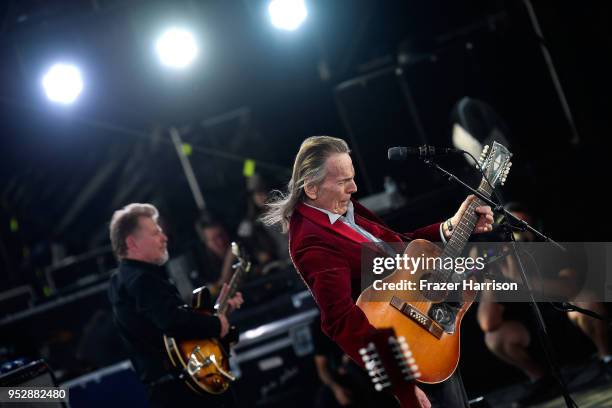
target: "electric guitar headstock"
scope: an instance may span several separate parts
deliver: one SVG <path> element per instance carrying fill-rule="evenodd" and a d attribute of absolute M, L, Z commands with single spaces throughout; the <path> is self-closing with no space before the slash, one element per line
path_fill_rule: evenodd
<path fill-rule="evenodd" d="M 231 266 L 234 270 L 234 274 L 228 283 L 229 288 L 223 296 L 219 296 L 213 309 L 218 313 L 224 314 L 228 307 L 228 300 L 232 298 L 238 289 L 244 277 L 251 270 L 251 263 L 248 259 L 245 249 L 235 242 L 231 242 L 231 248 L 232 254 L 236 257 L 237 262 Z"/>
<path fill-rule="evenodd" d="M 249 272 L 251 265 L 250 261 L 248 260 L 248 256 L 246 252 L 242 246 L 235 242 L 231 242 L 231 249 L 232 253 L 239 263 L 233 265 L 233 268 L 236 269 L 240 268 L 244 269 L 245 273 Z"/>
<path fill-rule="evenodd" d="M 415 394 L 415 380 L 420 377 L 420 372 L 404 337 L 397 337 L 393 328 L 378 329 L 370 338 L 366 346 L 360 350 L 361 357 L 377 391 L 390 390 L 400 402 L 401 408 L 411 408 L 420 406 Z"/>

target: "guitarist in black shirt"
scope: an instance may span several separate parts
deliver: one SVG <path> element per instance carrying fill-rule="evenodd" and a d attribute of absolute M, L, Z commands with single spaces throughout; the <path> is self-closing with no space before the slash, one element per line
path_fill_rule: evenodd
<path fill-rule="evenodd" d="M 191 390 L 178 378 L 178 374 L 167 359 L 162 338 L 164 334 L 175 337 L 207 338 L 212 337 L 222 338 L 228 333 L 229 325 L 224 313 L 216 316 L 200 314 L 183 303 L 177 290 L 167 279 L 163 265 L 168 261 L 167 238 L 157 222 L 158 212 L 153 205 L 133 203 L 115 212 L 110 222 L 110 237 L 113 250 L 120 263 L 118 270 L 111 278 L 108 296 L 113 309 L 114 321 L 127 348 L 134 368 L 147 389 L 152 407 L 180 406 L 185 407 L 191 406 L 222 407 L 233 406 L 230 393 L 219 395 L 201 395 Z M 229 302 L 230 310 L 239 308 L 243 301 L 241 294 L 237 293 Z"/>

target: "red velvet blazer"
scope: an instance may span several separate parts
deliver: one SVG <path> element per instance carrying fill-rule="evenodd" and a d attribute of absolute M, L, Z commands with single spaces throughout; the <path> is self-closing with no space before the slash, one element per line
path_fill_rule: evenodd
<path fill-rule="evenodd" d="M 306 205 L 300 203 L 293 212 L 290 222 L 289 233 L 289 250 L 294 265 L 308 286 L 320 309 L 322 330 L 334 341 L 358 364 L 363 365 L 358 350 L 365 345 L 365 339 L 375 328 L 369 324 L 366 315 L 354 304 L 361 290 L 361 244 L 369 241 L 340 220 L 331 225 L 327 214 Z M 355 222 L 373 235 L 386 242 L 402 242 L 401 237 L 384 225 L 383 221 L 354 200 Z M 423 238 L 432 241 L 440 241 L 440 224 L 437 223 L 404 235 L 411 239 Z"/>

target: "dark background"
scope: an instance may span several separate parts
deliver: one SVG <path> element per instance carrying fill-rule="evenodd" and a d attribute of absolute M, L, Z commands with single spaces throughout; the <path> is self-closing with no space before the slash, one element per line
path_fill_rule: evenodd
<path fill-rule="evenodd" d="M 184 140 L 193 146 L 192 163 L 209 207 L 233 229 L 244 215 L 246 191 L 242 167 L 245 158 L 256 160 L 256 171 L 269 180 L 271 187 L 282 188 L 289 178 L 293 157 L 304 137 L 326 134 L 350 139 L 346 123 L 353 129 L 351 148 L 362 158 L 366 174 L 357 167 L 358 197 L 383 190 L 383 176 L 392 174 L 407 194 L 409 206 L 388 221 L 398 229 L 427 224 L 453 212 L 465 194 L 418 161 L 401 164 L 386 162 L 386 148 L 395 145 L 419 145 L 422 141 L 407 107 L 416 108 L 428 143 L 450 147 L 451 107 L 464 95 L 487 101 L 506 122 L 514 166 L 503 192 L 507 199 L 524 201 L 541 217 L 545 231 L 559 241 L 607 241 L 610 222 L 605 203 L 608 173 L 604 146 L 610 132 L 612 34 L 609 7 L 602 2 L 567 2 L 534 0 L 534 6 L 574 117 L 580 139 L 573 139 L 522 1 L 385 1 L 345 0 L 308 2 L 309 17 L 297 32 L 279 32 L 268 23 L 265 1 L 80 1 L 19 0 L 0 4 L 0 289 L 41 281 L 41 271 L 50 264 L 50 242 L 62 244 L 68 255 L 77 255 L 108 244 L 107 224 L 114 210 L 130 202 L 152 202 L 161 209 L 174 252 L 196 239 L 192 224 L 198 213 L 166 129 L 171 126 L 182 128 Z M 196 64 L 182 73 L 161 68 L 151 47 L 159 30 L 172 21 L 186 22 L 196 31 L 202 52 Z M 79 64 L 84 74 L 85 90 L 73 107 L 57 106 L 46 100 L 39 81 L 49 63 L 64 57 Z M 485 350 L 472 315 L 466 316 L 466 332 L 473 331 L 462 359 L 467 390 L 489 389 L 496 381 L 482 380 L 482 373 L 469 358 Z M 397 77 L 385 73 L 348 84 L 344 82 L 394 66 L 400 49 L 411 55 L 400 78 L 412 93 L 414 105 L 408 105 Z M 465 170 L 460 160 L 442 159 L 449 168 Z M 489 368 L 507 367 L 492 359 Z M 338 108 L 344 109 L 346 122 L 342 121 Z M 506 380 L 518 377 L 509 371 Z"/>

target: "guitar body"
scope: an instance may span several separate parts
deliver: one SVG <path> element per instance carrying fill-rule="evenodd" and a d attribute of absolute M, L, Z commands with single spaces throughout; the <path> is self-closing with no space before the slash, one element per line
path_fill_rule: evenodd
<path fill-rule="evenodd" d="M 174 367 L 188 372 L 188 368 L 190 357 L 193 351 L 199 348 L 199 352 L 196 353 L 198 360 L 203 361 L 207 356 L 214 355 L 217 362 L 226 372 L 229 372 L 229 359 L 224 347 L 218 339 L 200 339 L 178 340 L 170 337 L 164 336 L 164 341 L 167 353 Z M 203 366 L 193 374 L 185 377 L 186 383 L 190 388 L 199 393 L 221 394 L 229 388 L 230 380 L 221 374 L 214 364 L 208 364 Z"/>
<path fill-rule="evenodd" d="M 184 373 L 183 377 L 189 387 L 197 393 L 221 394 L 228 389 L 231 381 L 223 372 L 229 373 L 229 358 L 224 344 L 217 338 L 197 339 L 178 339 L 164 335 L 163 339 L 167 354 L 173 366 Z M 211 315 L 212 311 L 208 310 L 207 306 L 210 302 L 210 293 L 204 286 L 193 291 L 192 307 L 201 313 Z M 210 356 L 214 356 L 214 364 Z"/>
<path fill-rule="evenodd" d="M 455 303 L 450 306 L 445 302 L 431 301 L 425 298 L 421 301 L 405 300 L 404 299 L 415 299 L 415 291 L 411 291 L 402 298 L 402 291 L 376 291 L 370 286 L 361 293 L 356 305 L 361 308 L 373 326 L 380 329 L 392 327 L 398 335 L 406 338 L 416 361 L 418 362 L 421 375 L 418 381 L 425 383 L 439 383 L 449 378 L 457 368 L 460 352 L 460 336 L 461 320 L 472 303 L 477 293 L 473 291 L 462 292 L 462 302 Z M 425 257 L 435 258 L 441 255 L 442 251 L 437 245 L 425 240 L 413 240 L 403 253 L 412 258 Z M 413 275 L 409 270 L 397 269 L 382 282 L 399 282 L 403 280 L 415 282 L 418 289 L 420 279 L 429 279 L 427 274 L 436 273 L 425 269 L 416 269 Z M 445 324 L 440 324 L 434 319 L 442 314 L 445 319 L 439 319 Z M 384 293 L 384 298 L 380 296 Z"/>

